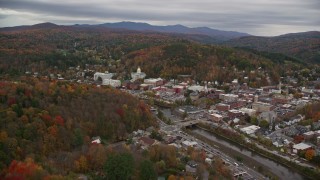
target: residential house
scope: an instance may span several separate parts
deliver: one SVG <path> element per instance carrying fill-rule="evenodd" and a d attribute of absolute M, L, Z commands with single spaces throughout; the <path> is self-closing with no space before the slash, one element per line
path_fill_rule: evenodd
<path fill-rule="evenodd" d="M 258 119 L 261 120 L 265 120 L 269 122 L 270 123 L 274 122 L 275 121 L 277 117 L 277 113 L 273 111 L 269 111 L 265 112 L 262 112 L 262 113 L 258 115 Z"/>
<path fill-rule="evenodd" d="M 222 103 L 219 103 L 215 106 L 216 110 L 221 111 L 227 111 L 231 109 L 230 106 L 230 105 Z"/>
<path fill-rule="evenodd" d="M 240 128 L 240 131 L 245 133 L 249 135 L 254 134 L 256 131 L 260 129 L 260 127 L 255 125 L 250 125 L 252 126 L 248 126 L 246 127 Z"/>
<path fill-rule="evenodd" d="M 304 133 L 303 134 L 305 140 L 309 140 L 313 138 L 315 134 L 315 132 L 313 131 L 309 131 Z"/>
<path fill-rule="evenodd" d="M 228 113 L 228 117 L 231 119 L 238 118 L 244 115 L 244 113 L 238 110 L 232 109 L 233 110 L 229 110 Z"/>
<path fill-rule="evenodd" d="M 223 120 L 223 116 L 215 113 L 211 113 L 213 114 L 209 114 L 209 119 L 213 121 L 218 123 L 219 122 Z"/>
<path fill-rule="evenodd" d="M 156 144 L 156 140 L 152 139 L 148 137 L 144 137 L 146 136 L 142 137 L 139 139 L 140 144 L 145 147 L 147 148 L 151 146 Z"/>
<path fill-rule="evenodd" d="M 100 136 L 96 136 L 98 137 L 92 137 L 91 142 L 93 144 L 101 144 L 101 140 Z"/>
<path fill-rule="evenodd" d="M 298 153 L 301 151 L 305 151 L 309 149 L 312 149 L 312 146 L 309 145 L 304 143 L 301 143 L 293 145 L 293 153 L 297 154 Z"/>

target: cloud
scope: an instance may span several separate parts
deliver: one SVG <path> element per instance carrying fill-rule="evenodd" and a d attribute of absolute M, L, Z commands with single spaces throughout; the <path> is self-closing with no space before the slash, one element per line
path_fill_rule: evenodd
<path fill-rule="evenodd" d="M 51 22 L 65 24 L 86 23 L 90 24 L 120 21 L 129 21 L 146 22 L 158 25 L 181 24 L 192 27 L 201 26 L 205 26 L 217 29 L 242 31 L 258 35 L 274 35 L 292 32 L 314 30 L 320 30 L 320 24 L 319 20 L 320 14 L 320 1 L 316 0 L 310 0 L 306 1 L 298 0 L 258 0 L 254 1 L 246 0 L 163 0 L 150 0 L 146 1 L 140 0 L 67 0 L 57 0 L 53 1 L 47 0 L 0 0 L 0 13 L 4 20 L 1 20 L 1 26 L 21 25 L 21 19 L 24 19 L 25 23 L 29 24 L 35 22 Z M 20 19 L 20 21 L 16 21 L 15 18 Z"/>

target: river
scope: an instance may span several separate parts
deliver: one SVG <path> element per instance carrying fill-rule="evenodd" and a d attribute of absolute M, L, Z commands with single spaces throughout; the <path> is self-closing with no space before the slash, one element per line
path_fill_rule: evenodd
<path fill-rule="evenodd" d="M 195 128 L 191 130 L 193 131 L 193 132 L 205 137 L 218 145 L 220 151 L 221 151 L 233 157 L 237 156 L 242 158 L 243 159 L 243 163 L 250 167 L 254 167 L 255 169 L 259 169 L 259 171 L 270 171 L 281 179 L 286 180 L 303 180 L 304 178 L 303 176 L 282 165 L 271 160 L 251 151 L 247 150 L 240 146 L 227 141 L 226 141 L 220 137 L 214 134 L 199 128 Z"/>

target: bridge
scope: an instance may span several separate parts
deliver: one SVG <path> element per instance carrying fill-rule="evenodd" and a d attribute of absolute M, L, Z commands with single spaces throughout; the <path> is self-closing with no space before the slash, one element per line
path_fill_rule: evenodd
<path fill-rule="evenodd" d="M 184 121 L 176 122 L 176 124 L 182 127 L 186 127 L 195 125 L 201 122 L 199 121 L 201 120 L 193 120 L 189 121 Z"/>

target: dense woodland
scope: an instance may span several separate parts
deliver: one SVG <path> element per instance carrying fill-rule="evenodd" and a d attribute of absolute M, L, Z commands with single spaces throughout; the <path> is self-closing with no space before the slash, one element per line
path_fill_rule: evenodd
<path fill-rule="evenodd" d="M 299 68 L 300 64 L 289 62 L 276 63 L 264 57 L 242 50 L 238 50 L 225 47 L 204 45 L 188 42 L 177 42 L 167 45 L 154 47 L 133 52 L 124 57 L 123 60 L 125 67 L 135 67 L 140 65 L 149 76 L 154 77 L 160 76 L 166 78 L 176 78 L 180 74 L 188 74 L 195 78 L 196 81 L 211 81 L 215 80 L 220 83 L 229 82 L 236 78 L 243 82 L 243 77 L 248 76 L 251 87 L 252 86 L 260 87 L 258 86 L 268 85 L 266 73 L 268 74 L 273 82 L 278 82 L 281 75 L 285 74 L 287 69 L 292 69 Z M 260 73 L 256 70 L 260 68 Z"/>
<path fill-rule="evenodd" d="M 295 33 L 289 34 L 273 37 L 260 37 L 256 36 L 244 37 L 236 39 L 231 40 L 225 44 L 233 46 L 240 47 L 244 47 L 254 49 L 261 51 L 281 53 L 291 56 L 306 62 L 316 63 L 320 63 L 320 31 L 310 31 L 312 32 L 299 33 Z"/>
<path fill-rule="evenodd" d="M 58 26 L 50 29 L 45 28 L 33 29 L 24 31 L 0 32 L 0 74 L 12 76 L 19 76 L 27 71 L 40 73 L 42 75 L 46 75 L 59 71 L 63 72 L 69 68 L 79 66 L 84 69 L 86 64 L 96 65 L 100 65 L 110 72 L 114 72 L 118 73 L 118 78 L 122 80 L 129 79 L 131 72 L 136 70 L 137 66 L 141 66 L 143 71 L 150 77 L 175 78 L 180 74 L 188 74 L 193 76 L 196 81 L 217 81 L 221 83 L 231 81 L 237 77 L 241 83 L 244 77 L 249 77 L 249 86 L 256 87 L 271 84 L 278 83 L 280 77 L 285 75 L 298 76 L 297 72 L 306 67 L 312 68 L 307 64 L 297 59 L 279 54 L 267 53 L 262 53 L 248 49 L 235 49 L 222 46 L 206 45 L 187 40 L 182 37 L 152 32 L 118 31 L 102 28 L 89 29 L 77 27 L 62 27 Z"/>
<path fill-rule="evenodd" d="M 83 148 L 88 148 L 92 137 L 99 136 L 107 143 L 111 143 L 126 139 L 128 134 L 137 129 L 144 129 L 150 126 L 156 126 L 155 121 L 149 110 L 148 106 L 126 93 L 110 88 L 98 88 L 94 86 L 73 84 L 58 82 L 49 82 L 36 79 L 26 79 L 19 83 L 5 82 L 1 82 L 0 87 L 0 119 L 1 123 L 0 153 L 1 169 L 5 168 L 14 160 L 23 161 L 27 158 L 31 158 L 42 163 L 59 163 L 63 157 L 65 161 L 71 163 L 69 168 L 72 167 L 72 160 L 77 153 L 83 151 Z M 57 170 L 68 171 L 67 169 L 63 170 L 61 168 Z"/>

